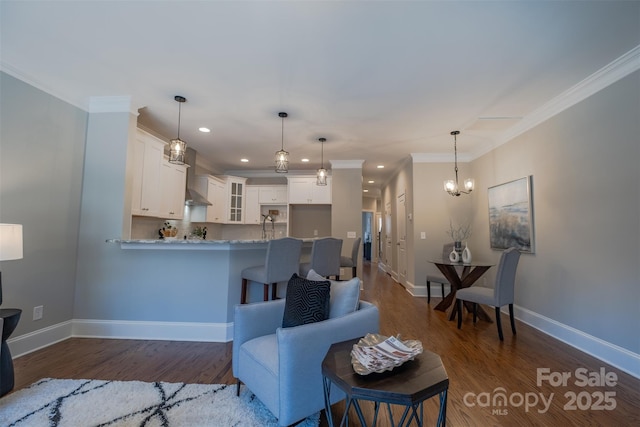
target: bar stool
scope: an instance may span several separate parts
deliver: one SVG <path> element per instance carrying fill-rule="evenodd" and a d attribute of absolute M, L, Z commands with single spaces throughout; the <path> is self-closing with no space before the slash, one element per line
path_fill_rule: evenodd
<path fill-rule="evenodd" d="M 286 237 L 269 241 L 264 265 L 245 268 L 241 272 L 242 281 L 241 304 L 245 304 L 247 297 L 247 287 L 248 281 L 262 283 L 264 288 L 264 301 L 269 301 L 269 285 L 272 284 L 272 299 L 276 299 L 277 295 L 277 282 L 288 281 L 294 273 L 298 272 L 302 244 L 302 240 L 293 238 Z"/>
<path fill-rule="evenodd" d="M 340 260 L 343 240 L 330 237 L 315 239 L 312 246 L 310 262 L 300 264 L 299 271 L 300 276 L 306 277 L 309 271 L 312 269 L 321 276 L 328 278 L 335 275 L 336 281 L 339 277 L 340 273 Z"/>

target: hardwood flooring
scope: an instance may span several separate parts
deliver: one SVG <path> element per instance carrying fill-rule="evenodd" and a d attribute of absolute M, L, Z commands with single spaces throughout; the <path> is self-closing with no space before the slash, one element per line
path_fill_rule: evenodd
<path fill-rule="evenodd" d="M 366 263 L 364 269 L 364 289 L 362 299 L 373 302 L 381 309 L 381 334 L 400 334 L 403 338 L 421 340 L 425 348 L 440 355 L 450 378 L 447 414 L 448 426 L 623 426 L 640 425 L 640 381 L 592 357 L 554 339 L 518 321 L 517 335 L 512 337 L 507 316 L 503 315 L 504 342 L 499 341 L 494 323 L 478 321 L 474 326 L 471 314 L 465 315 L 461 331 L 457 329 L 456 322 L 447 321 L 447 314 L 432 309 L 441 300 L 432 297 L 430 306 L 424 298 L 413 297 L 374 264 Z M 25 387 L 43 377 L 157 381 L 196 383 L 235 383 L 231 367 L 231 343 L 213 343 L 72 338 L 14 360 L 16 380 L 15 390 Z M 616 375 L 615 385 L 581 385 L 581 368 L 594 382 L 603 370 L 609 377 Z M 565 385 L 554 386 L 546 380 L 538 386 L 538 369 L 547 369 L 551 377 L 570 374 Z M 437 397 L 424 404 L 425 425 L 434 425 L 437 417 Z M 334 420 L 342 414 L 344 403 L 333 405 Z M 380 412 L 379 426 L 391 425 L 384 410 Z M 363 405 L 366 416 L 372 417 L 373 406 L 366 401 Z M 351 425 L 358 425 L 355 413 L 350 415 Z M 320 426 L 328 426 L 323 413 Z M 394 407 L 396 422 L 401 409 Z M 506 397 L 506 403 L 500 406 L 500 396 Z"/>

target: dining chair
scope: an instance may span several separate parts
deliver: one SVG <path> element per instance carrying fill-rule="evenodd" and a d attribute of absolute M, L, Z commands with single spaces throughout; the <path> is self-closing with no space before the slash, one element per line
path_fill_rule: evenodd
<path fill-rule="evenodd" d="M 440 283 L 441 285 L 442 298 L 444 299 L 445 295 L 444 290 L 444 284 L 450 285 L 448 280 L 442 276 L 436 275 L 432 275 L 428 274 L 426 278 L 427 294 L 428 299 L 428 303 L 430 303 L 431 295 L 431 290 L 430 286 L 431 282 Z M 454 243 L 443 244 L 442 257 L 444 260 L 448 259 L 450 254 L 454 247 Z"/>
<path fill-rule="evenodd" d="M 353 243 L 351 254 L 351 257 L 341 256 L 340 259 L 340 267 L 345 268 L 352 267 L 352 277 L 357 277 L 357 269 L 359 250 L 362 239 L 359 236 Z"/>
<path fill-rule="evenodd" d="M 477 317 L 477 304 L 483 304 L 495 307 L 496 324 L 500 341 L 503 341 L 503 334 L 501 324 L 501 316 L 500 307 L 508 304 L 509 310 L 512 333 L 516 335 L 515 321 L 513 310 L 515 277 L 516 271 L 520 256 L 520 252 L 515 248 L 509 248 L 502 253 L 499 263 L 495 281 L 494 288 L 489 288 L 477 286 L 473 286 L 458 290 L 456 294 L 456 298 L 458 321 L 458 329 L 461 329 L 462 317 L 462 309 L 463 301 L 473 302 L 473 322 L 476 323 Z"/>
<path fill-rule="evenodd" d="M 313 241 L 310 260 L 311 261 L 299 264 L 299 275 L 305 278 L 311 269 L 322 276 L 328 278 L 333 276 L 338 280 L 340 273 L 340 260 L 343 240 L 331 237 L 325 237 Z"/>
<path fill-rule="evenodd" d="M 264 301 L 269 301 L 269 286 L 272 285 L 271 295 L 271 299 L 277 299 L 277 286 L 278 282 L 288 281 L 294 273 L 298 272 L 302 244 L 302 240 L 288 237 L 268 241 L 265 264 L 246 268 L 241 271 L 242 282 L 241 299 L 241 304 L 245 304 L 247 300 L 247 290 L 248 282 L 251 281 L 263 284 Z"/>

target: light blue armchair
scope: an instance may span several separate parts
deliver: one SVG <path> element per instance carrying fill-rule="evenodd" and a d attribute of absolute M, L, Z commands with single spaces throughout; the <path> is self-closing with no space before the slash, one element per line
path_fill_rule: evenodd
<path fill-rule="evenodd" d="M 241 381 L 253 392 L 278 419 L 280 426 L 288 426 L 316 413 L 324 408 L 324 401 L 321 364 L 330 346 L 335 343 L 379 332 L 379 313 L 376 305 L 360 300 L 358 310 L 339 317 L 332 318 L 319 322 L 288 328 L 281 328 L 286 299 L 235 306 L 233 353 L 233 374 L 238 380 L 238 394 Z M 345 398 L 344 394 L 334 387 L 331 391 L 332 404 Z"/>

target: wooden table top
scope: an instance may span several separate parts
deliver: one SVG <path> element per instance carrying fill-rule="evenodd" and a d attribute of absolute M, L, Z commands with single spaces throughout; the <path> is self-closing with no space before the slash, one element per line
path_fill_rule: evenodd
<path fill-rule="evenodd" d="M 351 349 L 358 339 L 332 344 L 322 363 L 322 373 L 341 389 L 355 399 L 362 399 L 402 405 L 409 405 L 420 402 L 447 389 L 449 382 L 448 376 L 440 358 L 437 354 L 425 350 L 413 360 L 407 361 L 402 365 L 384 373 L 372 373 L 368 375 L 360 375 L 355 372 L 351 363 Z"/>

